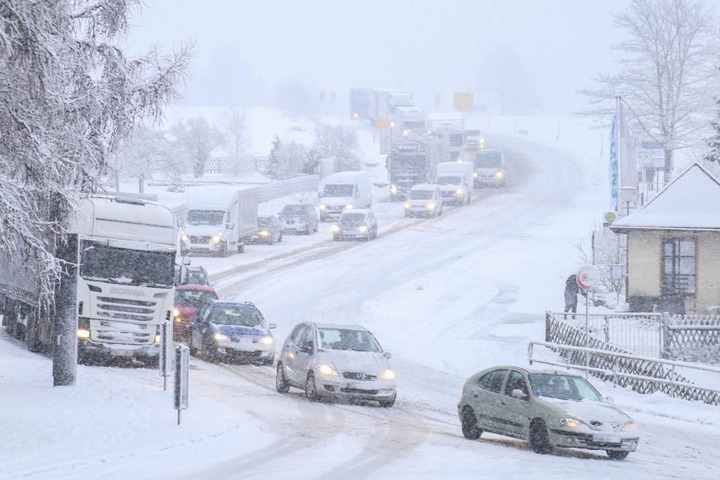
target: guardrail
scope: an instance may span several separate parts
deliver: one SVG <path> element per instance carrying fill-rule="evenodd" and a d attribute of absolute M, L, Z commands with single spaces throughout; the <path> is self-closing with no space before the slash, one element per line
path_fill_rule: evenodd
<path fill-rule="evenodd" d="M 694 401 L 702 401 L 707 404 L 720 405 L 720 390 L 696 385 L 676 371 L 676 369 L 716 373 L 720 376 L 720 368 L 713 367 L 678 361 L 660 359 L 601 349 L 567 345 L 545 342 L 530 342 L 528 346 L 529 364 L 536 363 L 575 369 L 587 372 L 605 381 L 611 381 L 615 384 L 624 387 L 628 386 L 639 393 L 650 393 L 661 391 L 671 396 Z M 545 347 L 562 356 L 566 362 L 560 362 L 534 357 L 535 346 Z"/>

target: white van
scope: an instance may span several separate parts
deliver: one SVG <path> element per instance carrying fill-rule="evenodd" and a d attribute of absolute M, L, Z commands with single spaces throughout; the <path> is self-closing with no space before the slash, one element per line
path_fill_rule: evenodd
<path fill-rule="evenodd" d="M 372 205 L 372 184 L 367 173 L 360 171 L 345 171 L 332 174 L 321 179 L 319 187 L 319 201 L 320 221 L 326 221 L 339 217 L 343 210 L 350 209 L 370 209 Z"/>
<path fill-rule="evenodd" d="M 424 216 L 428 217 L 441 215 L 443 210 L 443 200 L 441 192 L 438 185 L 434 184 L 423 183 L 415 185 L 409 190 L 407 199 L 404 207 L 405 213 L 405 217 Z"/>
<path fill-rule="evenodd" d="M 468 162 L 442 162 L 437 164 L 437 174 L 435 182 L 440 188 L 445 203 L 453 203 L 459 205 L 463 205 L 471 202 L 471 194 L 473 186 L 473 164 Z"/>
<path fill-rule="evenodd" d="M 480 149 L 475 153 L 474 164 L 474 181 L 476 188 L 483 185 L 502 186 L 505 184 L 504 156 L 502 150 L 496 149 Z"/>

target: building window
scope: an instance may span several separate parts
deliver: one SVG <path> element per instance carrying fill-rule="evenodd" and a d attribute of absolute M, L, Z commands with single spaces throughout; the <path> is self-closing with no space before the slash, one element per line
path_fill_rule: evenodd
<path fill-rule="evenodd" d="M 674 239 L 663 239 L 662 268 L 662 291 L 663 295 L 681 294 L 690 295 L 695 293 L 696 285 L 696 243 L 695 239 L 679 238 Z"/>

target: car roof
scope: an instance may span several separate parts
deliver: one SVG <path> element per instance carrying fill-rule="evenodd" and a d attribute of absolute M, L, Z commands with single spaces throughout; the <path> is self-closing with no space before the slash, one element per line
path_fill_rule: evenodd
<path fill-rule="evenodd" d="M 183 284 L 175 286 L 176 290 L 195 290 L 211 292 L 216 293 L 215 289 L 212 286 L 200 284 Z"/>
<path fill-rule="evenodd" d="M 519 371 L 524 372 L 527 374 L 546 374 L 563 375 L 577 377 L 583 377 L 580 374 L 566 370 L 548 369 L 534 369 L 526 367 L 522 367 L 514 365 L 500 365 L 498 366 L 490 367 L 477 373 L 485 373 L 494 370 L 510 369 Z"/>
<path fill-rule="evenodd" d="M 350 330 L 354 330 L 370 332 L 367 328 L 356 324 L 349 324 L 351 325 L 343 324 L 321 323 L 310 322 L 310 324 L 315 325 L 319 329 L 333 329 Z"/>
<path fill-rule="evenodd" d="M 371 212 L 371 210 L 367 209 L 351 209 L 347 210 L 345 210 L 341 213 L 343 214 L 352 213 L 361 213 L 366 214 Z"/>
<path fill-rule="evenodd" d="M 234 307 L 247 308 L 255 310 L 258 310 L 254 304 L 250 302 L 231 302 L 223 300 L 214 300 L 212 303 L 213 306 L 224 307 Z"/>

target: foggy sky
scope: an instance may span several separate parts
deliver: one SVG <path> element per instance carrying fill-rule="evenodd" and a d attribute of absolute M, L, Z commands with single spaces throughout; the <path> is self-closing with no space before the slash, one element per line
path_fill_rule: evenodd
<path fill-rule="evenodd" d="M 584 98 L 575 94 L 578 89 L 592 85 L 589 76 L 617 71 L 611 46 L 623 37 L 612 25 L 611 13 L 625 9 L 625 0 L 420 0 L 304 0 L 146 0 L 142 15 L 132 17 L 131 51 L 143 51 L 154 45 L 169 53 L 185 42 L 195 42 L 196 50 L 190 79 L 184 88 L 182 104 L 197 106 L 270 105 L 282 97 L 299 97 L 301 92 L 323 95 L 325 101 L 335 100 L 344 109 L 350 87 L 387 87 L 412 91 L 417 104 L 431 110 L 450 108 L 452 92 L 473 91 L 479 101 L 486 101 L 494 113 L 529 113 L 566 114 L 587 106 Z"/>

